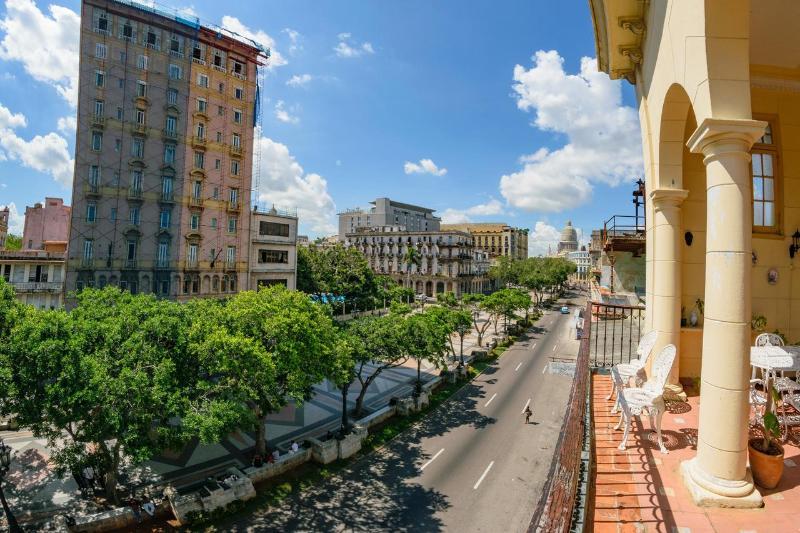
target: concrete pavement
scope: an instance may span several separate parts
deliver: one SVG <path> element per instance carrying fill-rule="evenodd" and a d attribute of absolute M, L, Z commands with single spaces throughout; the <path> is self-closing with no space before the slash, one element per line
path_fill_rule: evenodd
<path fill-rule="evenodd" d="M 572 341 L 571 316 L 548 311 L 528 336 L 524 337 L 481 375 L 410 431 L 400 436 L 378 452 L 364 456 L 340 474 L 286 500 L 279 507 L 260 510 L 246 517 L 234 518 L 217 525 L 219 531 L 349 531 L 353 530 L 388 531 L 525 531 L 539 499 L 543 483 L 548 473 L 566 406 L 571 380 L 569 376 L 546 373 L 550 358 L 575 358 L 578 341 Z M 523 411 L 527 403 L 533 410 L 532 424 L 525 425 Z"/>

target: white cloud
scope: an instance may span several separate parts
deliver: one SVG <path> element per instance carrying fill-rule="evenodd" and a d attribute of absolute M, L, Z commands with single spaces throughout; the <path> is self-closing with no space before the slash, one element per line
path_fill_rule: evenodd
<path fill-rule="evenodd" d="M 292 106 L 287 108 L 283 100 L 278 100 L 275 106 L 275 115 L 278 120 L 285 123 L 298 124 L 300 119 L 297 116 L 292 114 L 297 112 L 297 106 Z"/>
<path fill-rule="evenodd" d="M 309 74 L 302 74 L 300 75 L 293 75 L 288 81 L 287 79 L 286 85 L 292 87 L 304 87 L 314 78 Z"/>
<path fill-rule="evenodd" d="M 4 34 L 0 43 L 0 59 L 21 62 L 26 72 L 35 79 L 53 86 L 63 98 L 73 106 L 77 103 L 79 57 L 79 41 L 80 21 L 78 13 L 62 6 L 50 5 L 48 14 L 42 12 L 32 0 L 5 0 L 6 11 L 3 19 L 0 19 L 0 31 Z"/>
<path fill-rule="evenodd" d="M 337 167 L 338 166 L 341 166 L 342 164 L 341 160 L 339 160 L 337 159 L 335 163 Z"/>
<path fill-rule="evenodd" d="M 257 185 L 259 192 L 258 201 L 264 204 L 290 208 L 294 207 L 298 209 L 299 220 L 305 231 L 310 231 L 317 234 L 332 234 L 336 232 L 335 219 L 335 204 L 327 189 L 327 181 L 320 175 L 313 173 L 305 173 L 302 167 L 290 153 L 287 146 L 266 137 L 259 137 L 261 155 L 260 176 L 256 176 L 254 167 L 254 181 Z"/>
<path fill-rule="evenodd" d="M 268 68 L 274 68 L 282 66 L 289 62 L 276 50 L 275 41 L 272 37 L 262 30 L 252 30 L 241 22 L 238 18 L 226 15 L 222 17 L 221 26 L 225 29 L 246 38 L 256 42 L 264 46 L 270 50 L 270 59 L 268 64 Z"/>
<path fill-rule="evenodd" d="M 0 205 L 0 211 L 7 207 L 9 208 L 9 220 L 8 233 L 13 235 L 22 236 L 24 228 L 24 215 L 19 214 L 18 210 L 14 202 L 11 202 L 6 205 Z"/>
<path fill-rule="evenodd" d="M 199 16 L 193 4 L 188 6 L 180 7 L 176 10 L 178 14 L 184 17 L 198 18 Z M 153 6 L 157 8 L 157 5 Z"/>
<path fill-rule="evenodd" d="M 597 71 L 596 60 L 582 57 L 579 74 L 567 74 L 563 67 L 563 60 L 557 51 L 539 51 L 532 57 L 534 64 L 529 70 L 517 64 L 514 69 L 514 89 L 519 109 L 537 113 L 533 125 L 539 129 L 565 135 L 568 143 L 554 151 L 542 148 L 534 153 L 520 158 L 521 170 L 501 177 L 500 186 L 501 193 L 512 206 L 531 211 L 557 212 L 576 207 L 590 201 L 594 184 L 601 183 L 611 186 L 636 179 L 643 172 L 638 117 L 634 108 L 622 104 L 621 81 L 613 81 L 605 74 Z"/>
<path fill-rule="evenodd" d="M 290 28 L 286 28 L 281 31 L 287 34 L 290 40 L 289 54 L 294 55 L 303 50 L 303 46 L 300 42 L 303 36 L 296 30 Z"/>
<path fill-rule="evenodd" d="M 447 168 L 440 168 L 430 159 L 421 159 L 418 163 L 414 163 L 406 161 L 404 165 L 404 170 L 405 174 L 420 173 L 426 173 L 437 176 L 444 176 L 447 172 Z"/>
<path fill-rule="evenodd" d="M 24 115 L 14 114 L 0 103 L 0 161 L 10 160 L 16 161 L 29 168 L 52 175 L 58 183 L 67 188 L 71 183 L 74 167 L 74 161 L 71 156 L 66 139 L 58 134 L 51 132 L 43 136 L 37 135 L 30 140 L 26 140 L 18 136 L 14 130 L 18 127 L 25 127 L 26 121 Z"/>
<path fill-rule="evenodd" d="M 338 57 L 345 58 L 352 58 L 359 57 L 366 54 L 374 54 L 375 50 L 370 42 L 364 42 L 360 43 L 352 39 L 352 35 L 349 33 L 341 33 L 337 35 L 338 43 L 333 49 Z"/>
<path fill-rule="evenodd" d="M 496 199 L 492 198 L 486 203 L 476 205 L 463 210 L 449 208 L 444 211 L 441 216 L 443 224 L 454 224 L 467 223 L 472 221 L 474 216 L 485 216 L 498 215 L 503 213 L 503 204 Z"/>
<path fill-rule="evenodd" d="M 65 134 L 74 135 L 77 125 L 77 120 L 75 116 L 70 115 L 58 119 L 57 126 L 60 131 Z"/>
<path fill-rule="evenodd" d="M 560 241 L 561 230 L 543 221 L 537 221 L 534 227 L 530 232 L 528 238 L 528 246 L 529 256 L 546 256 L 550 250 L 554 254 L 557 250 L 559 241 Z M 582 244 L 584 232 L 581 228 L 575 228 L 579 244 Z"/>

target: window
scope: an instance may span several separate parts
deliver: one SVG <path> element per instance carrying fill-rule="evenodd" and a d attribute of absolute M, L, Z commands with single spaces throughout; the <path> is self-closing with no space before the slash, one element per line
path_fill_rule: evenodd
<path fill-rule="evenodd" d="M 193 198 L 197 199 L 201 198 L 202 192 L 202 182 L 200 181 L 195 181 L 193 184 Z"/>
<path fill-rule="evenodd" d="M 169 242 L 165 241 L 161 241 L 158 246 L 157 257 L 157 266 L 162 267 L 166 267 L 169 259 Z M 162 291 L 167 293 L 168 291 Z"/>
<path fill-rule="evenodd" d="M 87 204 L 86 217 L 86 222 L 90 223 L 94 223 L 96 220 L 96 212 L 97 208 L 96 203 L 92 202 Z"/>
<path fill-rule="evenodd" d="M 176 105 L 177 103 L 178 94 L 178 90 L 173 88 L 169 88 L 171 89 L 167 89 L 167 103 L 170 105 Z"/>
<path fill-rule="evenodd" d="M 227 249 L 226 261 L 229 263 L 234 263 L 236 259 L 236 247 L 234 246 L 228 246 Z"/>
<path fill-rule="evenodd" d="M 219 159 L 215 159 L 215 170 L 220 170 L 221 166 L 221 160 Z"/>
<path fill-rule="evenodd" d="M 188 249 L 188 262 L 191 264 L 196 264 L 198 255 L 198 244 L 189 244 Z"/>
<path fill-rule="evenodd" d="M 211 221 L 210 225 L 212 229 L 216 229 L 217 227 L 217 217 L 216 219 L 215 217 L 211 219 Z"/>
<path fill-rule="evenodd" d="M 143 175 L 141 170 L 132 170 L 130 176 L 130 187 L 132 191 L 137 193 L 141 193 L 142 189 L 143 181 Z"/>
<path fill-rule="evenodd" d="M 279 250 L 259 249 L 258 262 L 263 264 L 264 263 L 271 263 L 288 264 L 288 251 L 284 250 Z"/>
<path fill-rule="evenodd" d="M 116 209 L 115 207 L 110 209 L 110 220 L 112 221 L 116 221 L 117 219 L 117 207 Z"/>
<path fill-rule="evenodd" d="M 169 209 L 162 209 L 160 213 L 159 222 L 159 226 L 161 229 L 165 229 L 169 228 L 170 224 L 171 212 Z"/>
<path fill-rule="evenodd" d="M 224 59 L 219 51 L 215 51 L 214 54 L 214 58 L 213 62 L 215 67 L 224 67 Z"/>
<path fill-rule="evenodd" d="M 123 78 L 119 78 L 118 81 L 118 86 L 120 89 L 124 89 L 125 87 L 125 79 Z"/>
<path fill-rule="evenodd" d="M 84 239 L 83 256 L 84 261 L 90 261 L 93 257 L 93 239 Z"/>
<path fill-rule="evenodd" d="M 237 227 L 237 219 L 235 218 L 229 218 L 228 221 L 228 233 L 236 233 Z"/>
<path fill-rule="evenodd" d="M 102 148 L 102 140 L 103 136 L 102 132 L 93 131 L 91 141 L 91 149 L 94 151 L 100 151 Z"/>
<path fill-rule="evenodd" d="M 105 60 L 107 56 L 107 46 L 104 44 L 100 43 L 96 43 L 95 50 L 95 56 L 97 59 L 101 59 Z"/>
<path fill-rule="evenodd" d="M 120 51 L 119 54 L 119 61 L 124 64 L 127 60 L 127 53 L 124 51 Z"/>
<path fill-rule="evenodd" d="M 232 60 L 233 65 L 232 72 L 239 75 L 244 75 L 244 66 L 241 62 L 234 60 Z"/>
<path fill-rule="evenodd" d="M 242 111 L 234 109 L 234 122 L 238 124 L 242 124 Z"/>
<path fill-rule="evenodd" d="M 109 28 L 108 16 L 105 12 L 101 12 L 97 14 L 95 22 L 95 30 L 99 32 L 99 33 L 108 34 Z"/>
<path fill-rule="evenodd" d="M 222 106 L 218 106 L 218 116 L 224 116 L 225 114 L 225 108 Z"/>
<path fill-rule="evenodd" d="M 203 74 L 198 74 L 197 80 L 197 84 L 201 87 L 206 88 L 208 88 L 209 84 L 209 79 L 207 75 Z"/>
<path fill-rule="evenodd" d="M 123 107 L 119 106 L 116 108 L 117 114 L 116 112 L 117 120 L 123 121 L 124 119 L 124 112 Z"/>
<path fill-rule="evenodd" d="M 129 266 L 135 264 L 136 258 L 136 251 L 137 245 L 136 240 L 130 238 L 127 242 L 127 261 Z"/>
<path fill-rule="evenodd" d="M 199 229 L 200 219 L 200 215 L 196 213 L 192 213 L 190 219 L 190 229 L 193 230 L 197 230 Z"/>
<path fill-rule="evenodd" d="M 234 90 L 234 97 L 237 99 L 242 100 L 244 97 L 244 90 L 240 87 L 236 87 Z"/>
<path fill-rule="evenodd" d="M 204 57 L 203 51 L 200 45 L 199 44 L 195 44 L 193 51 L 192 58 L 198 60 L 203 61 Z"/>
<path fill-rule="evenodd" d="M 170 41 L 170 53 L 175 54 L 182 55 L 182 42 L 180 36 L 171 36 Z"/>
<path fill-rule="evenodd" d="M 205 139 L 205 127 L 203 123 L 198 123 L 196 129 L 196 136 L 200 139 Z"/>
<path fill-rule="evenodd" d="M 103 100 L 95 100 L 94 105 L 94 114 L 96 117 L 100 117 L 104 116 L 104 104 Z"/>
<path fill-rule="evenodd" d="M 218 86 L 218 90 L 220 93 L 224 93 L 224 83 L 220 82 Z"/>
<path fill-rule="evenodd" d="M 164 149 L 164 164 L 168 165 L 172 165 L 175 161 L 175 157 L 176 149 L 175 145 L 169 144 L 165 144 Z"/>
<path fill-rule="evenodd" d="M 147 96 L 147 83 L 143 81 L 139 80 L 137 82 L 137 97 L 143 97 L 143 98 Z"/>
<path fill-rule="evenodd" d="M 156 32 L 150 29 L 147 33 L 145 45 L 151 48 L 158 49 L 160 39 Z"/>
<path fill-rule="evenodd" d="M 118 152 L 120 151 L 122 146 L 122 142 L 121 139 L 115 139 L 115 151 Z"/>
<path fill-rule="evenodd" d="M 138 159 L 142 159 L 144 156 L 143 151 L 144 153 L 144 140 L 139 138 L 133 138 L 131 146 L 131 156 Z"/>
<path fill-rule="evenodd" d="M 217 143 L 222 143 L 222 132 L 217 132 L 216 135 L 216 139 Z"/>
<path fill-rule="evenodd" d="M 202 152 L 194 152 L 194 164 L 195 168 L 202 169 L 204 168 L 204 153 Z"/>
<path fill-rule="evenodd" d="M 216 200 L 219 198 L 219 187 L 214 187 L 212 193 L 212 198 Z"/>
<path fill-rule="evenodd" d="M 204 99 L 198 99 L 197 102 L 197 111 L 203 113 L 205 113 L 207 108 L 207 101 Z"/>
<path fill-rule="evenodd" d="M 122 27 L 122 33 L 120 37 L 125 40 L 129 41 L 134 39 L 135 34 L 133 28 L 129 21 L 125 21 Z"/>
<path fill-rule="evenodd" d="M 170 64 L 169 67 L 169 75 L 170 79 L 181 80 L 182 78 L 182 69 L 179 65 Z"/>
<path fill-rule="evenodd" d="M 146 111 L 137 109 L 136 112 L 136 123 L 140 125 L 144 125 L 146 122 Z"/>
<path fill-rule="evenodd" d="M 89 168 L 89 175 L 88 179 L 89 181 L 89 185 L 93 191 L 96 191 L 99 185 L 100 181 L 100 167 L 96 165 L 91 165 Z"/>
<path fill-rule="evenodd" d="M 129 220 L 130 224 L 137 226 L 140 224 L 140 207 L 130 207 L 129 212 Z"/>
<path fill-rule="evenodd" d="M 239 161 L 233 160 L 231 162 L 231 173 L 234 177 L 239 175 Z"/>
<path fill-rule="evenodd" d="M 148 70 L 149 61 L 149 57 L 145 55 L 139 54 L 137 60 L 137 68 L 141 70 Z"/>
<path fill-rule="evenodd" d="M 167 116 L 166 118 L 165 127 L 166 131 L 170 133 L 175 133 L 177 129 L 177 117 L 173 116 Z"/>
<path fill-rule="evenodd" d="M 161 187 L 162 198 L 166 200 L 171 200 L 173 193 L 173 178 L 170 176 L 163 176 L 162 179 L 162 189 Z"/>
<path fill-rule="evenodd" d="M 758 152 L 754 151 L 752 158 L 753 196 L 753 226 L 762 229 L 772 229 L 776 227 L 776 186 L 774 158 L 774 154 L 767 152 Z"/>
<path fill-rule="evenodd" d="M 229 191 L 229 202 L 233 205 L 237 205 L 239 200 L 239 189 L 237 188 L 231 188 Z"/>
<path fill-rule="evenodd" d="M 232 136 L 232 146 L 235 148 L 240 148 L 241 146 L 241 139 L 239 134 L 235 133 Z"/>
<path fill-rule="evenodd" d="M 105 75 L 104 71 L 96 70 L 95 73 L 95 83 L 96 87 L 101 88 L 105 86 Z"/>
<path fill-rule="evenodd" d="M 289 237 L 290 228 L 288 224 L 276 223 L 274 222 L 260 221 L 259 226 L 259 234 L 272 236 Z"/>

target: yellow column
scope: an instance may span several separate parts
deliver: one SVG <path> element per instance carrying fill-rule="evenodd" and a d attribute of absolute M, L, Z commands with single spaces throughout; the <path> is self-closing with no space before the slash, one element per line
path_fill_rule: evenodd
<path fill-rule="evenodd" d="M 748 392 L 751 307 L 751 251 L 752 221 L 750 159 L 749 151 L 754 141 L 763 134 L 766 123 L 752 120 L 704 119 L 687 143 L 692 153 L 703 153 L 707 177 L 707 229 L 705 303 L 698 448 L 697 456 L 681 465 L 685 482 L 697 504 L 730 507 L 757 507 L 763 504 L 761 497 L 755 488 L 747 464 L 748 421 L 749 415 Z"/>
<path fill-rule="evenodd" d="M 681 265 L 681 204 L 688 195 L 687 190 L 662 188 L 651 191 L 650 198 L 654 215 L 651 231 L 654 235 L 654 248 L 652 268 L 653 272 L 653 329 L 659 332 L 653 351 L 656 355 L 664 347 L 672 343 L 680 351 Z M 685 401 L 685 395 L 678 382 L 679 368 L 677 356 L 670 374 L 668 387 L 674 395 L 681 395 Z"/>
<path fill-rule="evenodd" d="M 654 323 L 653 319 L 654 311 L 653 299 L 654 283 L 654 271 L 653 267 L 654 263 L 655 247 L 655 233 L 653 230 L 653 222 L 655 217 L 652 202 L 647 201 L 645 205 L 645 223 L 646 245 L 645 261 L 646 271 L 646 292 L 645 301 L 646 307 L 644 333 L 648 332 L 654 328 Z"/>

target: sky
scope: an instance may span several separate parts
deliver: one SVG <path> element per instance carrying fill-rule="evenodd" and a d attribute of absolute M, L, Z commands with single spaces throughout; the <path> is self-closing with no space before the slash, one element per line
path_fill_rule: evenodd
<path fill-rule="evenodd" d="M 263 88 L 263 129 L 258 133 L 259 175 L 252 178 L 261 203 L 298 209 L 301 231 L 314 237 L 336 233 L 336 213 L 384 197 L 435 209 L 445 222 L 496 221 L 530 229 L 530 253 L 537 256 L 556 244 L 561 228 L 570 219 L 586 244 L 592 229 L 614 214 L 633 214 L 632 183 L 642 175 L 641 140 L 632 86 L 597 71 L 590 13 L 586 1 L 488 0 L 271 0 L 224 2 L 178 0 L 157 6 L 197 16 L 204 25 L 219 25 L 263 43 L 273 52 Z M 80 2 L 75 1 L 0 0 L 0 204 L 12 208 L 11 232 L 21 233 L 24 208 L 53 195 L 70 201 L 74 159 Z"/>

